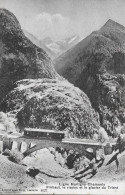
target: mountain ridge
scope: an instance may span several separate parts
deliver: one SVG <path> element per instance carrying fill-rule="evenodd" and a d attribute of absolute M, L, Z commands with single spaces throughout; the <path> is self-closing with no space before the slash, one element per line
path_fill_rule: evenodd
<path fill-rule="evenodd" d="M 115 20 L 110 19 L 99 29 L 101 30 L 105 28 L 105 27 L 108 28 L 108 27 L 111 28 L 119 28 L 123 30 L 125 30 L 125 28 L 122 24 L 118 24 L 120 23 L 113 21 Z"/>
<path fill-rule="evenodd" d="M 112 119 L 114 117 L 118 124 L 123 124 L 123 120 L 125 123 L 124 112 L 125 105 L 124 96 L 125 92 L 124 85 L 125 63 L 125 28 L 121 25 L 120 25 L 113 21 L 109 20 L 104 26 L 97 31 L 93 32 L 71 49 L 64 54 L 60 56 L 56 59 L 54 61 L 56 71 L 65 78 L 76 86 L 78 87 L 86 93 L 90 99 L 94 108 L 99 112 L 100 116 L 101 124 L 107 131 L 110 135 L 115 136 L 116 134 L 115 130 L 113 126 Z"/>

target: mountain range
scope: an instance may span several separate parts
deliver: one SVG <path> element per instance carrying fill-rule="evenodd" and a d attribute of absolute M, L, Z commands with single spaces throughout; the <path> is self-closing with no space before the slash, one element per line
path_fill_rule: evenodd
<path fill-rule="evenodd" d="M 74 46 L 75 45 L 80 41 L 80 37 L 77 35 L 73 35 L 69 37 L 67 37 L 64 39 L 57 41 L 53 40 L 49 37 L 45 37 L 45 38 L 40 40 L 38 39 L 33 35 L 25 30 L 23 30 L 24 33 L 33 43 L 41 48 L 43 48 L 51 58 L 52 59 L 54 59 Z"/>
<path fill-rule="evenodd" d="M 15 16 L 7 10 L 1 8 L 0 13 L 0 88 L 1 92 L 0 97 L 0 107 L 1 111 L 14 115 L 20 128 L 29 127 L 50 128 L 66 130 L 70 136 L 83 137 L 91 136 L 96 133 L 99 134 L 100 123 L 107 132 L 109 136 L 116 137 L 117 135 L 117 128 L 125 124 L 125 27 L 110 19 L 97 31 L 93 32 L 80 42 L 78 42 L 79 38 L 76 36 L 70 37 L 64 40 L 54 42 L 51 38 L 47 37 L 41 41 L 29 33 L 23 32 L 19 23 Z M 46 48 L 55 53 L 59 51 L 64 52 L 59 56 L 52 61 L 47 53 Z"/>

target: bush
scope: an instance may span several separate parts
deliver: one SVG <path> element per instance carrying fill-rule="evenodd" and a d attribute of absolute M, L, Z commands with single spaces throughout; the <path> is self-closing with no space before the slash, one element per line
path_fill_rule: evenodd
<path fill-rule="evenodd" d="M 16 130 L 13 118 L 8 117 L 6 113 L 2 112 L 0 112 L 0 130 L 8 132 L 15 132 Z"/>
<path fill-rule="evenodd" d="M 99 130 L 98 141 L 103 142 L 101 143 L 108 141 L 109 139 L 108 135 L 104 128 L 101 127 Z"/>
<path fill-rule="evenodd" d="M 6 148 L 2 154 L 6 156 L 11 156 L 12 154 L 12 152 L 8 149 Z"/>
<path fill-rule="evenodd" d="M 10 156 L 7 158 L 13 162 L 17 163 L 21 163 L 20 162 L 23 158 L 23 154 L 17 150 L 16 149 L 12 151 Z"/>

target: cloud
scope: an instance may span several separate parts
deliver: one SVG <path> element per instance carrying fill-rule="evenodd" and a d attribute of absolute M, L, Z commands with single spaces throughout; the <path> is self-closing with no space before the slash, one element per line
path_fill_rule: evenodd
<path fill-rule="evenodd" d="M 44 12 L 36 15 L 35 15 L 26 22 L 28 23 L 25 23 L 25 29 L 30 32 L 36 36 L 40 39 L 42 39 L 47 36 L 49 36 L 53 38 L 54 39 L 59 39 L 69 34 L 70 31 L 71 33 L 71 22 L 69 18 L 65 17 L 60 14 L 56 14 L 50 15 L 52 14 Z"/>

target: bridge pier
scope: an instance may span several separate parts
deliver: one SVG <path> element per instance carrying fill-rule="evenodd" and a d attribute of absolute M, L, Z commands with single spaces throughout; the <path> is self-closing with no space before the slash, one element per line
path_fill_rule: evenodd
<path fill-rule="evenodd" d="M 3 141 L 0 141 L 0 153 L 4 152 L 3 151 Z"/>
<path fill-rule="evenodd" d="M 28 150 L 29 150 L 30 146 L 30 143 L 28 143 L 24 141 L 22 141 L 21 144 L 20 152 L 23 153 Z"/>
<path fill-rule="evenodd" d="M 22 143 L 18 142 L 18 148 L 17 146 L 19 152 L 21 149 L 21 144 Z"/>
<path fill-rule="evenodd" d="M 11 151 L 18 150 L 18 142 L 17 141 L 13 141 L 12 143 L 11 141 Z"/>
<path fill-rule="evenodd" d="M 10 138 L 9 139 L 6 135 L 4 138 L 3 136 L 3 152 L 6 148 L 7 149 L 11 150 L 12 146 L 12 144 Z"/>
<path fill-rule="evenodd" d="M 30 144 L 30 148 L 31 148 L 36 145 L 35 142 L 31 142 Z"/>
<path fill-rule="evenodd" d="M 0 153 L 4 152 L 3 151 L 3 134 L 0 134 Z"/>

